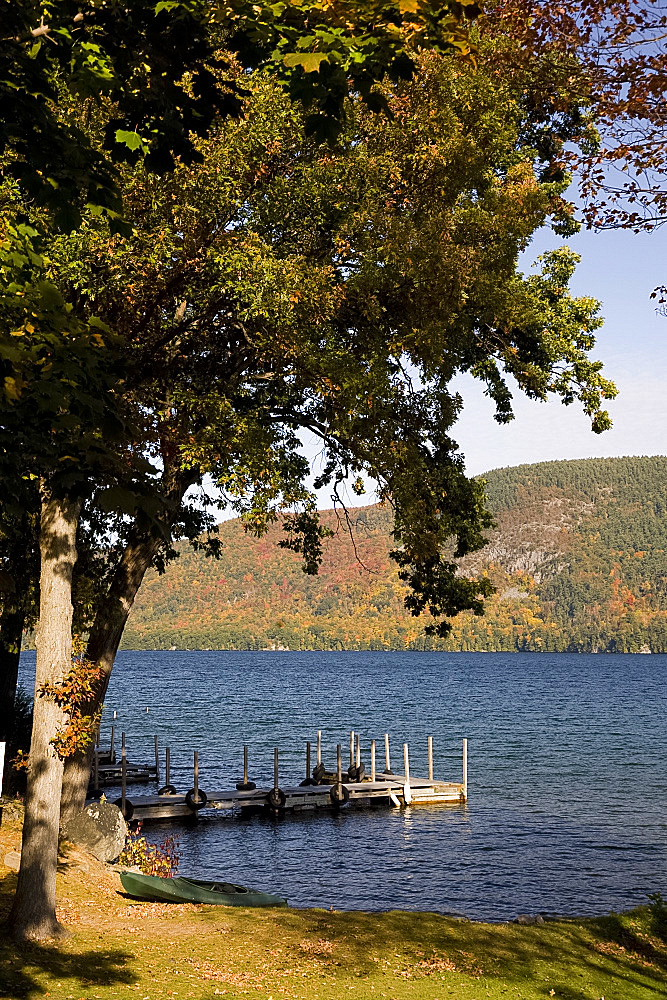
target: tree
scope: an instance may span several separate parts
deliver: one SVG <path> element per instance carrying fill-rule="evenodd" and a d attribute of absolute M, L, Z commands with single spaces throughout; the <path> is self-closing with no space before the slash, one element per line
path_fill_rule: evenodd
<path fill-rule="evenodd" d="M 195 153 L 191 134 L 204 135 L 217 116 L 239 113 L 239 86 L 227 72 L 229 64 L 214 56 L 221 39 L 248 64 L 277 57 L 294 94 L 314 106 L 313 131 L 334 127 L 351 80 L 370 105 L 376 104 L 372 85 L 386 75 L 409 75 L 412 68 L 405 44 L 410 32 L 435 45 L 463 45 L 459 23 L 465 9 L 476 11 L 466 0 L 445 13 L 434 4 L 377 4 L 369 12 L 355 4 L 305 3 L 295 12 L 293 4 L 261 6 L 233 2 L 214 10 L 196 0 L 165 1 L 154 6 L 141 0 L 123 8 L 122 19 L 114 5 L 51 3 L 41 6 L 27 0 L 9 8 L 8 33 L 0 45 L 0 89 L 5 113 L 0 131 L 4 200 L 0 245 L 5 285 L 1 307 L 5 322 L 1 356 L 4 380 L 3 432 L 7 443 L 17 427 L 24 454 L 11 441 L 25 468 L 17 474 L 40 479 L 40 625 L 38 635 L 38 680 L 47 688 L 62 679 L 71 659 L 71 585 L 79 507 L 98 471 L 111 482 L 127 458 L 133 491 L 143 496 L 151 468 L 127 450 L 142 425 L 125 424 L 111 334 L 90 314 L 79 322 L 71 305 L 43 275 L 47 266 L 39 244 L 52 227 L 41 205 L 64 230 L 82 222 L 84 205 L 118 229 L 124 228 L 115 161 L 144 159 L 147 170 L 171 170 L 175 156 L 188 163 Z M 61 713 L 36 696 L 19 887 L 12 912 L 13 931 L 18 938 L 41 938 L 57 931 L 54 891 L 60 771 L 51 746 Z M 24 431 L 26 414 L 35 402 L 41 403 L 40 416 L 52 418 L 44 441 Z M 91 130 L 75 119 L 74 101 L 83 97 Z M 111 421 L 116 448 L 105 449 L 105 428 Z M 83 417 L 78 437 L 71 407 Z M 97 396 L 90 391 L 96 374 L 100 376 Z M 157 516 L 154 499 L 146 515 Z"/>
<path fill-rule="evenodd" d="M 479 611 L 488 583 L 457 577 L 448 545 L 454 536 L 458 555 L 481 546 L 487 518 L 479 485 L 468 481 L 450 431 L 462 402 L 448 387 L 456 371 L 471 371 L 489 387 L 502 421 L 512 417 L 504 373 L 511 372 L 525 391 L 541 399 L 552 391 L 568 402 L 579 398 L 599 431 L 608 424 L 600 400 L 615 393 L 588 355 L 597 325 L 597 302 L 568 296 L 574 257 L 562 249 L 546 261 L 542 275 L 525 278 L 516 271 L 517 256 L 545 219 L 566 230 L 571 224 L 569 207 L 561 198 L 568 178 L 554 178 L 535 149 L 535 131 L 527 126 L 523 100 L 540 73 L 497 78 L 497 47 L 483 47 L 475 74 L 425 54 L 416 80 L 384 90 L 393 117 L 378 119 L 354 103 L 337 146 L 324 148 L 305 138 L 302 117 L 267 81 L 258 78 L 246 121 L 227 125 L 201 145 L 204 166 L 181 168 L 159 184 L 142 172 L 128 172 L 125 193 L 134 235 L 129 242 L 92 223 L 50 247 L 54 270 L 69 296 L 113 327 L 126 346 L 125 402 L 152 414 L 143 449 L 162 458 L 162 492 L 174 500 L 162 536 L 138 514 L 106 568 L 106 591 L 91 629 L 88 655 L 110 674 L 120 637 L 144 572 L 176 536 L 188 534 L 179 505 L 187 487 L 209 474 L 254 531 L 298 505 L 301 511 L 285 518 L 289 545 L 305 555 L 308 569 L 316 569 L 321 538 L 311 499 L 302 483 L 308 469 L 298 451 L 298 432 L 306 428 L 320 437 L 327 457 L 322 480 L 335 489 L 346 474 L 365 471 L 379 481 L 397 519 L 397 559 L 413 590 L 411 610 L 449 616 L 466 607 Z M 87 759 L 68 763 L 64 809 L 80 806 L 90 773 Z M 551 129 L 573 135 L 574 122 L 554 114 Z M 128 517 L 134 515 L 135 498 L 126 492 Z"/>

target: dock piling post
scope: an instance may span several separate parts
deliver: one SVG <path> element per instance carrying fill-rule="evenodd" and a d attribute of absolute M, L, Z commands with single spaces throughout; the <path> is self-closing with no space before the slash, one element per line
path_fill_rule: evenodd
<path fill-rule="evenodd" d="M 126 769 L 127 765 L 126 756 L 126 746 L 125 733 L 122 731 L 121 738 L 121 809 L 124 817 L 126 813 Z"/>
<path fill-rule="evenodd" d="M 355 735 L 354 731 L 350 731 L 350 740 L 349 744 L 350 748 L 350 767 L 352 768 L 354 765 L 355 741 Z"/>
<path fill-rule="evenodd" d="M 433 740 L 432 736 L 428 736 L 428 773 L 429 781 L 433 782 L 434 778 L 433 755 Z"/>
<path fill-rule="evenodd" d="M 279 787 L 279 755 L 278 748 L 274 748 L 274 790 L 277 791 Z"/>
<path fill-rule="evenodd" d="M 357 772 L 359 772 L 361 765 L 361 745 L 360 734 L 357 733 L 356 754 L 356 764 Z"/>
<path fill-rule="evenodd" d="M 111 729 L 110 752 L 110 764 L 116 764 L 115 747 L 115 727 L 112 723 Z M 114 715 L 115 718 L 115 712 Z"/>
<path fill-rule="evenodd" d="M 468 795 L 468 739 L 464 737 L 462 747 L 463 793 L 464 801 L 467 801 Z"/>
<path fill-rule="evenodd" d="M 155 761 L 155 780 L 158 787 L 160 783 L 160 769 L 159 752 L 158 737 L 156 734 L 154 737 Z"/>
<path fill-rule="evenodd" d="M 256 787 L 255 783 L 249 780 L 248 775 L 248 746 L 244 744 L 243 751 L 243 778 L 236 783 L 236 790 L 241 791 L 253 791 Z"/>
<path fill-rule="evenodd" d="M 310 741 L 307 741 L 306 746 L 306 772 L 305 777 L 306 781 L 310 782 L 311 778 L 311 745 Z"/>
<path fill-rule="evenodd" d="M 404 767 L 405 779 L 403 791 L 404 799 L 406 805 L 411 804 L 412 798 L 410 784 L 409 755 L 408 743 L 403 744 Z"/>
<path fill-rule="evenodd" d="M 337 746 L 337 785 L 339 793 L 342 794 L 342 759 L 341 746 L 339 743 Z"/>
<path fill-rule="evenodd" d="M 317 730 L 317 765 L 320 765 L 322 762 L 322 734 L 321 730 Z"/>
<path fill-rule="evenodd" d="M 385 771 L 390 774 L 393 773 L 391 767 L 390 751 L 389 738 L 389 734 L 385 732 L 384 737 L 385 754 L 386 762 L 386 766 Z"/>
<path fill-rule="evenodd" d="M 193 777 L 194 799 L 196 803 L 199 798 L 199 768 L 198 753 L 195 749 L 193 757 Z"/>
<path fill-rule="evenodd" d="M 376 741 L 372 740 L 370 745 L 371 761 L 371 781 L 375 783 L 376 777 Z"/>

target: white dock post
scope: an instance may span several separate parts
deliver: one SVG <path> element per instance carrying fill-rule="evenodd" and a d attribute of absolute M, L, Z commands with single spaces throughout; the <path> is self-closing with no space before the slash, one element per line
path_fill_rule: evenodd
<path fill-rule="evenodd" d="M 467 801 L 468 795 L 468 742 L 467 738 L 463 738 L 462 753 L 463 781 L 463 795 L 464 801 Z"/>
<path fill-rule="evenodd" d="M 342 799 L 342 763 L 341 746 L 339 743 L 337 746 L 337 787 L 339 795 Z"/>
<path fill-rule="evenodd" d="M 371 761 L 371 781 L 375 782 L 376 778 L 376 741 L 372 740 L 370 745 Z"/>
<path fill-rule="evenodd" d="M 357 732 L 356 755 L 356 765 L 358 772 L 361 765 L 361 748 L 360 744 L 361 742 L 359 734 Z"/>
<path fill-rule="evenodd" d="M 428 773 L 429 781 L 433 782 L 434 778 L 433 755 L 433 740 L 432 736 L 428 736 Z"/>
<path fill-rule="evenodd" d="M 124 818 L 126 813 L 126 768 L 127 764 L 126 757 L 126 747 L 125 734 L 123 731 L 121 734 L 121 808 Z"/>
<path fill-rule="evenodd" d="M 320 765 L 322 762 L 322 734 L 321 730 L 317 730 L 317 765 Z"/>
<path fill-rule="evenodd" d="M 403 747 L 404 763 L 405 781 L 403 789 L 403 793 L 405 804 L 408 805 L 411 803 L 412 799 L 410 784 L 409 757 L 409 751 L 408 744 L 404 742 Z"/>
<path fill-rule="evenodd" d="M 354 767 L 355 745 L 355 735 L 354 731 L 351 731 L 350 734 L 349 749 L 350 747 L 350 767 Z"/>
<path fill-rule="evenodd" d="M 390 753 L 389 738 L 389 734 L 385 732 L 384 737 L 385 753 L 386 763 L 386 767 L 385 769 L 386 773 L 393 773 L 391 767 Z"/>

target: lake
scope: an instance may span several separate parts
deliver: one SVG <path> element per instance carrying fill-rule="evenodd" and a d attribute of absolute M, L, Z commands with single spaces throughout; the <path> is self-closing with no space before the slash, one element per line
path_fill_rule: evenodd
<path fill-rule="evenodd" d="M 410 744 L 411 773 L 427 773 L 427 736 L 434 737 L 435 778 L 461 781 L 461 737 L 469 739 L 469 800 L 467 805 L 306 814 L 276 820 L 203 814 L 197 826 L 169 823 L 145 828 L 150 840 L 172 833 L 180 840 L 181 874 L 204 877 L 218 876 L 285 895 L 293 905 L 346 909 L 423 909 L 487 920 L 509 919 L 520 913 L 586 915 L 630 908 L 657 890 L 667 897 L 667 656 L 467 653 L 123 651 L 119 655 L 104 709 L 102 732 L 106 743 L 114 709 L 118 731 L 126 730 L 130 760 L 151 760 L 154 733 L 171 748 L 172 782 L 183 792 L 192 786 L 192 750 L 199 750 L 201 788 L 230 787 L 242 776 L 242 744 L 249 744 L 250 778 L 272 784 L 274 745 L 280 748 L 281 784 L 290 784 L 304 777 L 305 743 L 322 730 L 324 763 L 334 768 L 336 743 L 347 747 L 351 728 L 362 734 L 362 747 L 390 732 L 394 768 L 402 762 L 402 742 Z M 31 687 L 35 654 L 22 656 L 22 682 Z"/>

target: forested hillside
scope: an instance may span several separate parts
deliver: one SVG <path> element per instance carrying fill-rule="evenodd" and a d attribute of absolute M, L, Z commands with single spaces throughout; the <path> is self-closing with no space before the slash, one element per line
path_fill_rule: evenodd
<path fill-rule="evenodd" d="M 485 549 L 462 562 L 462 573 L 488 573 L 497 589 L 481 618 L 466 613 L 455 619 L 452 635 L 446 641 L 422 635 L 426 619 L 412 617 L 403 607 L 404 588 L 388 555 L 392 546 L 389 512 L 376 506 L 352 510 L 353 533 L 334 511 L 325 512 L 323 519 L 336 533 L 328 542 L 319 577 L 304 575 L 298 556 L 276 545 L 282 533 L 278 527 L 260 541 L 245 534 L 238 521 L 219 526 L 224 555 L 217 561 L 185 549 L 162 577 L 152 574 L 142 587 L 123 640 L 126 648 L 351 648 L 666 652 L 667 644 L 667 457 L 643 457 L 553 462 L 496 470 L 485 475 L 489 503 L 498 524 Z"/>

